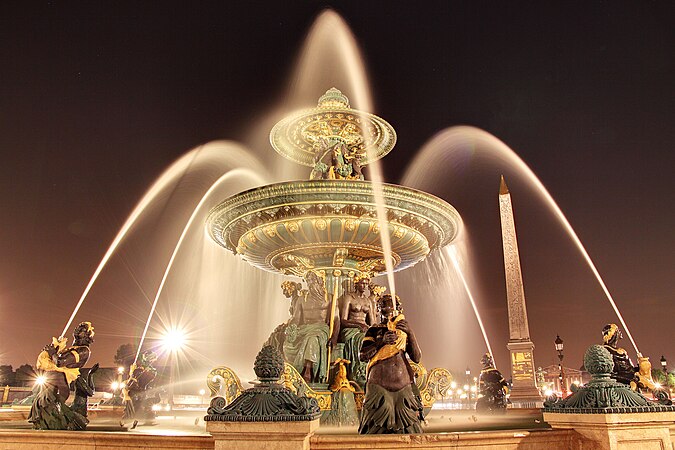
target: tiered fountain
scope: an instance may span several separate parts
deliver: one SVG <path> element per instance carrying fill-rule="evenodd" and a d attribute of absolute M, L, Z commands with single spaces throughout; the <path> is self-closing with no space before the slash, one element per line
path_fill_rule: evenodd
<path fill-rule="evenodd" d="M 388 265 L 395 271 L 406 269 L 425 259 L 430 252 L 448 245 L 455 239 L 461 226 L 461 218 L 452 205 L 432 195 L 403 186 L 365 181 L 360 168 L 388 154 L 396 143 L 396 134 L 391 125 L 375 115 L 351 109 L 347 97 L 334 87 L 321 97 L 316 108 L 300 111 L 280 121 L 271 131 L 270 141 L 276 151 L 292 161 L 311 167 L 310 180 L 284 182 L 263 186 L 237 194 L 225 200 L 212 210 L 207 220 L 207 229 L 213 240 L 257 268 L 307 279 L 310 272 L 317 274 L 324 282 L 327 301 L 334 301 L 360 277 L 373 277 L 385 273 Z M 317 399 L 322 410 L 330 410 L 334 372 L 323 384 L 306 382 L 288 362 L 284 373 L 287 386 Z M 448 388 L 451 377 L 445 368 L 427 372 L 422 365 L 415 367 L 418 385 L 425 405 L 430 407 L 437 393 Z M 242 390 L 239 378 L 227 366 L 212 370 L 207 380 L 213 395 L 221 389 L 227 401 L 232 401 Z M 381 225 L 386 223 L 391 248 L 383 245 Z M 361 404 L 363 392 L 356 387 L 356 406 Z M 339 357 L 339 348 L 331 359 Z M 411 302 L 424 299 L 404 299 Z"/>

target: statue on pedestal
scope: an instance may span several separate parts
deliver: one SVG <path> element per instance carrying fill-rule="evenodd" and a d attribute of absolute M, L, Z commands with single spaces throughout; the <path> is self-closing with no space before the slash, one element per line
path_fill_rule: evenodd
<path fill-rule="evenodd" d="M 618 341 L 623 337 L 621 331 L 616 324 L 608 324 L 604 326 L 602 331 L 604 347 L 611 354 L 614 364 L 614 366 L 610 376 L 618 382 L 629 386 L 634 380 L 637 369 L 632 362 L 625 349 L 618 347 Z"/>
<path fill-rule="evenodd" d="M 296 302 L 297 306 L 285 330 L 285 337 L 283 345 L 283 353 L 286 360 L 295 367 L 307 383 L 319 383 L 326 382 L 328 370 L 328 345 L 333 348 L 337 342 L 339 331 L 339 325 L 338 318 L 332 316 L 331 301 L 326 294 L 324 282 L 317 273 L 310 271 L 304 276 L 308 287 L 307 295 Z M 330 337 L 330 320 L 334 321 L 333 333 Z"/>
<path fill-rule="evenodd" d="M 160 401 L 159 395 L 149 396 L 149 390 L 157 375 L 157 371 L 152 364 L 157 360 L 157 356 L 152 350 L 147 350 L 142 354 L 138 365 L 132 364 L 129 370 L 130 374 L 123 390 L 125 406 L 124 419 L 139 419 L 151 424 L 155 418 L 156 414 L 152 407 Z M 133 429 L 137 423 L 135 421 Z"/>
<path fill-rule="evenodd" d="M 87 413 L 87 398 L 93 394 L 94 390 L 92 379 L 93 375 L 98 369 L 98 364 L 94 365 L 85 379 L 79 371 L 87 362 L 90 356 L 90 344 L 94 342 L 94 328 L 90 322 L 82 322 L 75 328 L 73 346 L 66 347 L 67 338 L 53 338 L 52 343 L 46 346 L 38 357 L 36 368 L 41 371 L 44 381 L 33 401 L 28 419 L 35 429 L 50 430 L 84 430 L 88 424 Z M 71 388 L 75 389 L 75 400 L 70 406 L 65 403 L 70 394 Z"/>
<path fill-rule="evenodd" d="M 480 359 L 483 366 L 479 378 L 479 393 L 483 396 L 478 399 L 476 406 L 476 410 L 480 412 L 488 412 L 505 411 L 507 404 L 506 393 L 507 383 L 500 372 L 494 366 L 494 362 L 492 357 L 488 352 Z"/>
<path fill-rule="evenodd" d="M 359 429 L 359 434 L 407 434 L 422 433 L 421 425 L 422 405 L 419 392 L 416 388 L 414 373 L 407 358 L 418 364 L 422 354 L 413 332 L 403 315 L 396 310 L 392 296 L 388 294 L 381 297 L 379 307 L 380 323 L 370 327 L 366 332 L 360 354 L 361 361 L 368 361 L 366 388 Z M 397 305 L 401 304 L 397 296 Z"/>
<path fill-rule="evenodd" d="M 360 277 L 355 280 L 355 290 L 344 294 L 340 302 L 340 340 L 345 343 L 344 358 L 349 361 L 348 379 L 355 382 L 361 386 L 365 386 L 366 376 L 366 363 L 358 359 L 363 339 L 367 330 L 375 321 L 368 290 L 369 279 L 365 277 Z"/>
<path fill-rule="evenodd" d="M 651 371 L 652 367 L 648 357 L 645 357 L 638 353 L 638 366 L 634 366 L 625 349 L 618 347 L 618 341 L 623 337 L 621 331 L 616 324 L 607 324 L 603 329 L 603 341 L 605 349 L 609 352 L 612 357 L 614 363 L 614 367 L 611 373 L 611 377 L 620 383 L 630 386 L 633 391 L 644 392 L 650 391 L 658 402 L 662 404 L 668 405 L 672 404 L 667 391 L 663 388 L 657 385 L 652 378 Z"/>

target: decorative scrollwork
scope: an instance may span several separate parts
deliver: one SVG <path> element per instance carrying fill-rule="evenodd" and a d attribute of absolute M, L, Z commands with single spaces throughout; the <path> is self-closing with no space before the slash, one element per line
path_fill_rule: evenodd
<path fill-rule="evenodd" d="M 420 389 L 420 393 L 424 406 L 432 406 L 435 400 L 439 397 L 445 397 L 453 379 L 452 374 L 447 369 L 441 368 L 435 368 L 428 374 L 425 385 Z"/>
<path fill-rule="evenodd" d="M 323 410 L 330 410 L 332 403 L 332 391 L 318 392 L 310 387 L 295 368 L 290 364 L 286 362 L 284 365 L 284 371 L 282 375 L 282 382 L 286 388 L 299 396 L 302 396 L 316 399 L 320 409 Z"/>
<path fill-rule="evenodd" d="M 223 398 L 225 399 L 226 405 L 229 404 L 243 392 L 243 388 L 239 378 L 233 370 L 225 366 L 220 366 L 211 370 L 207 376 L 206 382 L 212 397 L 218 395 L 223 389 Z"/>

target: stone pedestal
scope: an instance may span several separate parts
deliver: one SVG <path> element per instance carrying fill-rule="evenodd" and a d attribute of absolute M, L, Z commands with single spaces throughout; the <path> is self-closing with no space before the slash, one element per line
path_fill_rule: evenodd
<path fill-rule="evenodd" d="M 669 450 L 673 448 L 670 433 L 670 428 L 675 425 L 675 412 L 659 412 L 595 414 L 561 413 L 544 412 L 544 420 L 555 429 L 573 429 L 584 438 L 582 449 L 615 450 L 628 450 L 632 449 L 651 450 Z"/>
<path fill-rule="evenodd" d="M 214 450 L 309 450 L 311 437 L 319 426 L 319 418 L 311 421 L 301 421 L 291 422 L 287 421 L 271 422 L 228 422 L 214 421 L 206 422 L 206 430 L 213 436 L 215 444 Z"/>
<path fill-rule="evenodd" d="M 510 394 L 510 400 L 513 406 L 519 408 L 538 408 L 542 406 L 542 399 L 535 383 L 535 370 L 533 356 L 534 344 L 528 339 L 523 341 L 510 340 L 507 346 L 510 353 L 512 376 L 512 386 Z"/>

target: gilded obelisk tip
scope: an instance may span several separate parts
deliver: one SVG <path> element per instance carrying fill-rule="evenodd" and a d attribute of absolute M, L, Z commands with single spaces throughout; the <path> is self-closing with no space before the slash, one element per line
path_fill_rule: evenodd
<path fill-rule="evenodd" d="M 502 174 L 501 176 L 499 194 L 500 195 L 502 195 L 509 194 L 509 190 L 505 182 L 504 176 Z"/>

